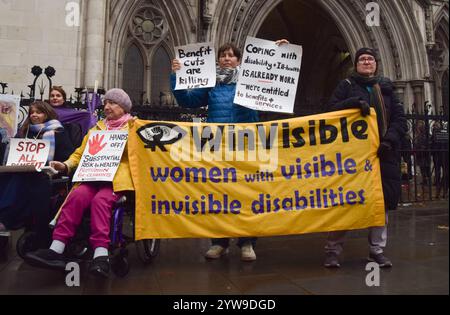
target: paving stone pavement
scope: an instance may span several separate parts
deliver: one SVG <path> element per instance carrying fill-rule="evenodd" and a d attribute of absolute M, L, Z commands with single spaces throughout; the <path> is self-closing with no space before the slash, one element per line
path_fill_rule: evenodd
<path fill-rule="evenodd" d="M 256 249 L 257 260 L 251 263 L 240 261 L 240 251 L 232 242 L 229 254 L 215 261 L 207 261 L 203 256 L 209 245 L 209 239 L 184 239 L 162 240 L 159 256 L 149 265 L 144 265 L 138 258 L 133 244 L 129 245 L 131 270 L 125 278 L 120 278 L 112 274 L 108 280 L 93 279 L 86 271 L 86 266 L 82 265 L 80 287 L 68 287 L 65 283 L 66 274 L 47 270 L 37 269 L 23 262 L 15 252 L 15 242 L 22 231 L 13 232 L 7 252 L 0 260 L 0 295 L 21 294 L 45 295 L 50 294 L 79 295 L 95 294 L 196 295 L 272 295 L 385 294 L 393 295 L 406 294 L 449 294 L 449 254 L 448 201 L 408 205 L 389 213 L 388 242 L 386 253 L 395 265 L 390 269 L 380 269 L 380 286 L 367 287 L 366 281 L 369 271 L 365 270 L 368 255 L 367 230 L 350 231 L 345 246 L 341 268 L 334 270 L 327 269 L 322 266 L 326 233 L 259 238 Z"/>

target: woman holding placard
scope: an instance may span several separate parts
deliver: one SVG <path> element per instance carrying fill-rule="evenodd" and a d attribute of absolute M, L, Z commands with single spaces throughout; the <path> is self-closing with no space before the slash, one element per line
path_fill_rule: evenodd
<path fill-rule="evenodd" d="M 57 224 L 53 234 L 53 241 L 49 249 L 38 250 L 27 255 L 28 261 L 40 267 L 64 270 L 67 262 L 63 253 L 66 245 L 75 234 L 78 226 L 81 222 L 85 210 L 90 208 L 91 224 L 90 244 L 94 250 L 94 258 L 89 268 L 90 272 L 97 276 L 107 277 L 110 269 L 108 254 L 110 227 L 111 209 L 125 191 L 133 191 L 134 189 L 129 169 L 127 148 L 126 145 L 113 182 L 84 182 L 76 187 L 71 191 L 61 209 Z M 105 94 L 104 105 L 105 120 L 99 121 L 84 138 L 82 144 L 64 163 L 53 161 L 50 166 L 63 173 L 73 173 L 76 169 L 89 142 L 89 150 L 101 151 L 104 146 L 98 138 L 90 137 L 91 132 L 111 130 L 129 130 L 128 122 L 134 118 L 129 114 L 132 106 L 131 100 L 127 93 L 121 89 L 111 89 Z"/>
<path fill-rule="evenodd" d="M 0 233 L 5 233 L 9 229 L 21 228 L 28 218 L 33 217 L 35 223 L 34 228 L 39 242 L 38 246 L 47 246 L 50 236 L 50 232 L 48 228 L 48 223 L 50 219 L 50 203 L 51 189 L 48 176 L 40 173 L 12 173 L 14 174 L 7 173 L 0 175 Z M 28 116 L 15 138 L 48 140 L 50 145 L 47 162 L 55 160 L 64 161 L 74 151 L 74 147 L 69 137 L 61 123 L 57 119 L 57 115 L 50 105 L 41 101 L 36 101 L 30 105 Z"/>
<path fill-rule="evenodd" d="M 208 106 L 208 113 L 207 122 L 214 123 L 247 123 L 258 122 L 259 120 L 257 111 L 239 105 L 234 103 L 234 99 L 239 71 L 239 67 L 242 55 L 240 49 L 230 42 L 221 46 L 218 51 L 218 60 L 216 72 L 216 86 L 212 88 L 201 88 L 186 90 L 175 90 L 176 80 L 176 74 L 171 74 L 171 81 L 172 91 L 179 105 L 188 108 Z M 209 259 L 217 259 L 228 252 L 229 238 L 221 238 L 219 239 L 212 239 L 212 245 L 204 256 Z M 237 245 L 241 248 L 241 260 L 246 261 L 253 261 L 257 259 L 254 250 L 256 243 L 256 238 L 239 238 Z M 181 62 L 175 58 L 172 62 L 172 71 L 175 72 L 181 69 Z M 277 45 L 289 43 L 287 40 L 280 40 L 276 42 Z"/>

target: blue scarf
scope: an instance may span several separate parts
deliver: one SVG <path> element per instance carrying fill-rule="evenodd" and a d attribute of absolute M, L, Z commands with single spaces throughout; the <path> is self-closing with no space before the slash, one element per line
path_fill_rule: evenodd
<path fill-rule="evenodd" d="M 50 120 L 42 124 L 30 124 L 29 127 L 30 132 L 34 135 L 36 139 L 48 140 L 50 143 L 50 148 L 49 155 L 47 161 L 48 162 L 52 161 L 54 156 L 55 150 L 55 132 L 60 131 L 64 129 L 60 122 L 57 120 Z"/>

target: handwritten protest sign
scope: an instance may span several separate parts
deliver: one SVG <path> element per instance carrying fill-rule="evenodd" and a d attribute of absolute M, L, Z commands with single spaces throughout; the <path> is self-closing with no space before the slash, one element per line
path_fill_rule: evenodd
<path fill-rule="evenodd" d="M 294 106 L 299 77 L 302 58 L 302 47 L 297 45 L 290 44 L 277 46 L 274 42 L 251 37 L 247 37 L 237 85 L 234 103 L 256 110 L 263 111 L 269 111 L 287 113 L 293 113 Z"/>
<path fill-rule="evenodd" d="M 181 63 L 181 69 L 176 72 L 176 83 L 175 90 L 214 87 L 216 84 L 216 68 L 214 46 L 212 43 L 201 43 L 197 44 L 193 44 L 175 47 L 176 57 Z"/>
<path fill-rule="evenodd" d="M 47 161 L 50 149 L 50 142 L 47 140 L 24 139 L 10 138 L 10 149 L 7 161 L 7 166 L 33 166 L 37 169 L 44 167 Z"/>
<path fill-rule="evenodd" d="M 8 138 L 12 137 L 17 133 L 18 121 L 18 117 L 20 102 L 20 96 L 4 94 L 0 94 L 0 128 L 5 129 Z"/>
<path fill-rule="evenodd" d="M 280 235 L 359 229 L 374 226 L 383 226 L 385 220 L 379 161 L 376 154 L 379 142 L 376 115 L 373 109 L 371 116 L 361 117 L 359 110 L 347 110 L 285 120 L 248 124 L 206 124 L 153 122 L 137 120 L 130 131 L 129 148 L 129 159 L 131 172 L 136 190 L 136 239 L 159 238 L 205 237 L 211 238 Z M 264 169 L 265 165 L 276 166 L 270 171 Z"/>
<path fill-rule="evenodd" d="M 100 181 L 113 181 L 115 175 L 120 164 L 120 161 L 128 139 L 128 131 L 94 131 L 89 134 L 89 139 L 77 169 L 74 175 L 73 182 Z"/>

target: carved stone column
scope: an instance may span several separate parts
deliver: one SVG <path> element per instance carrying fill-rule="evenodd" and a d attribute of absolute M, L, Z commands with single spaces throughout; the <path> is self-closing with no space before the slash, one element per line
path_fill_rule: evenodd
<path fill-rule="evenodd" d="M 211 25 L 213 17 L 213 13 L 211 0 L 201 0 L 200 3 L 200 10 L 201 14 L 200 15 L 201 27 L 199 30 L 200 41 L 206 41 L 207 33 Z"/>
<path fill-rule="evenodd" d="M 84 86 L 93 87 L 96 80 L 99 82 L 99 86 L 103 87 L 104 56 L 105 31 L 106 0 L 87 0 L 86 24 L 85 61 L 85 69 Z"/>
<path fill-rule="evenodd" d="M 424 104 L 424 80 L 414 80 L 410 82 L 413 89 L 414 98 L 414 102 L 416 105 L 416 109 L 418 113 L 422 113 L 424 112 L 423 108 Z"/>
<path fill-rule="evenodd" d="M 428 51 L 429 62 L 432 75 L 433 82 L 434 88 L 434 104 L 436 113 L 441 113 L 443 104 L 442 93 L 442 79 L 445 72 L 448 68 L 448 63 L 446 66 L 446 54 L 448 51 L 446 52 L 445 47 L 442 42 L 437 40 L 435 45 L 430 49 Z"/>
<path fill-rule="evenodd" d="M 405 89 L 407 85 L 407 82 L 405 81 L 395 81 L 394 84 L 395 88 L 395 92 L 397 95 L 401 103 L 405 105 L 404 99 Z"/>

